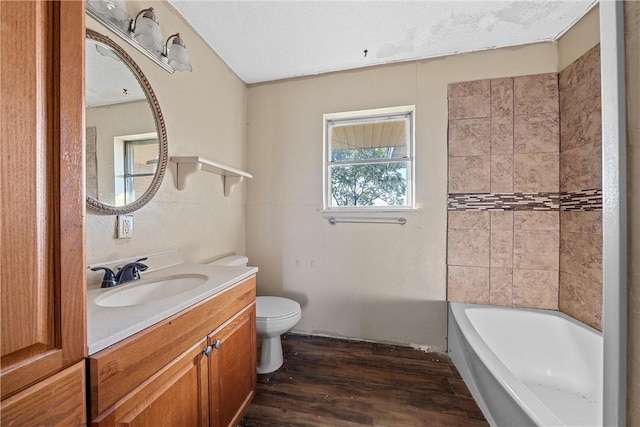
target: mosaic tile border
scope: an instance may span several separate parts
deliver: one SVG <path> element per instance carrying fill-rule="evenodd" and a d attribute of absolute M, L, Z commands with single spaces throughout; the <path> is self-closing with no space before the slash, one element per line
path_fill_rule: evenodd
<path fill-rule="evenodd" d="M 589 189 L 575 192 L 549 193 L 448 193 L 448 210 L 459 211 L 558 211 L 594 211 L 602 209 L 602 189 Z"/>
<path fill-rule="evenodd" d="M 502 211 L 531 210 L 553 210 L 558 211 L 560 208 L 560 193 L 486 193 L 460 194 L 450 193 L 448 196 L 448 210 L 479 211 L 491 210 Z"/>
<path fill-rule="evenodd" d="M 589 189 L 575 192 L 565 192 L 561 193 L 561 211 L 602 211 L 602 189 Z"/>

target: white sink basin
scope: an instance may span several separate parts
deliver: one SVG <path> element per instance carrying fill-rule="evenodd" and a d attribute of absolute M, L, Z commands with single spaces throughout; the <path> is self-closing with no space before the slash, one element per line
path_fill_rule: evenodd
<path fill-rule="evenodd" d="M 135 283 L 121 285 L 98 296 L 94 301 L 96 305 L 104 307 L 121 307 L 145 304 L 155 301 L 175 296 L 195 289 L 204 284 L 210 278 L 206 275 L 200 274 L 180 274 L 162 278 L 154 281 L 146 281 L 139 283 Z"/>

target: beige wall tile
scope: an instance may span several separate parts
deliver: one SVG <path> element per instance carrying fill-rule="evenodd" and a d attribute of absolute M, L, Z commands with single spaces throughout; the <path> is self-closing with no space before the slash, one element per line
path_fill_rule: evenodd
<path fill-rule="evenodd" d="M 473 193 L 490 192 L 490 156 L 468 156 L 464 157 L 449 157 L 449 193 Z"/>
<path fill-rule="evenodd" d="M 491 144 L 491 118 L 480 118 L 478 119 L 467 119 L 453 120 L 449 121 L 449 156 L 462 156 L 485 155 L 490 154 Z"/>
<path fill-rule="evenodd" d="M 489 268 L 470 267 L 448 266 L 448 301 L 470 303 L 485 304 L 489 304 Z"/>
<path fill-rule="evenodd" d="M 512 306 L 513 282 L 513 271 L 509 268 L 490 268 L 490 304 L 495 305 Z"/>
<path fill-rule="evenodd" d="M 597 98 L 599 103 L 601 94 L 600 89 L 601 76 L 600 73 L 600 45 L 598 44 L 587 52 L 559 73 L 559 81 L 560 103 L 561 109 L 567 105 L 567 103 L 572 104 L 586 100 L 592 100 Z"/>
<path fill-rule="evenodd" d="M 562 211 L 560 214 L 560 221 L 562 229 L 562 232 L 585 233 L 597 234 L 602 235 L 602 211 Z"/>
<path fill-rule="evenodd" d="M 602 331 L 602 285 L 598 283 L 586 281 L 582 278 L 565 272 L 560 272 L 560 276 L 559 299 L 558 304 L 561 311 L 590 326 Z"/>
<path fill-rule="evenodd" d="M 555 153 L 559 152 L 559 115 L 556 113 L 543 113 L 539 114 L 516 115 L 514 118 L 514 153 Z"/>
<path fill-rule="evenodd" d="M 517 211 L 513 213 L 514 220 L 513 221 L 515 230 L 532 230 L 545 231 L 543 230 L 551 231 L 560 229 L 559 212 L 555 211 Z"/>
<path fill-rule="evenodd" d="M 514 230 L 514 246 L 513 267 L 520 269 L 554 270 L 558 270 L 559 266 L 559 235 L 558 231 L 526 231 Z"/>
<path fill-rule="evenodd" d="M 491 154 L 513 154 L 513 116 L 507 116 L 491 117 Z"/>
<path fill-rule="evenodd" d="M 491 187 L 490 185 L 491 192 L 504 193 L 513 193 L 513 155 L 491 155 L 491 167 L 490 171 L 491 177 Z"/>
<path fill-rule="evenodd" d="M 514 224 L 514 212 L 508 211 L 490 211 L 491 230 L 513 230 Z"/>
<path fill-rule="evenodd" d="M 559 179 L 559 154 L 547 153 L 542 154 L 518 154 L 514 155 L 514 192 L 557 192 Z"/>
<path fill-rule="evenodd" d="M 448 229 L 481 229 L 488 230 L 490 227 L 490 219 L 489 212 L 485 211 L 448 211 Z"/>
<path fill-rule="evenodd" d="M 491 89 L 491 117 L 500 116 L 513 116 L 513 78 L 503 78 L 501 79 L 492 79 L 490 83 Z"/>
<path fill-rule="evenodd" d="M 558 85 L 558 79 L 555 73 L 516 77 L 514 79 L 514 114 L 546 113 L 559 112 Z"/>
<path fill-rule="evenodd" d="M 560 270 L 592 282 L 602 283 L 602 236 L 598 234 L 574 233 L 562 231 L 560 242 Z"/>
<path fill-rule="evenodd" d="M 448 88 L 449 96 L 449 120 L 457 119 L 490 117 L 491 106 L 490 101 L 490 80 L 480 80 L 476 81 L 450 84 Z"/>
<path fill-rule="evenodd" d="M 513 306 L 524 307 L 550 309 L 558 310 L 558 271 L 518 269 L 513 269 Z"/>
<path fill-rule="evenodd" d="M 561 165 L 560 190 L 569 192 L 583 190 L 587 189 L 602 188 L 601 153 L 601 149 L 600 144 L 585 144 L 563 152 L 561 158 Z"/>
<path fill-rule="evenodd" d="M 476 230 L 450 229 L 448 232 L 448 264 L 459 266 L 474 266 L 489 267 L 490 243 L 490 234 L 489 230 Z"/>
<path fill-rule="evenodd" d="M 490 253 L 490 267 L 496 267 L 511 268 L 513 265 L 513 239 L 514 237 L 513 230 L 502 230 L 492 229 L 490 235 L 491 242 Z"/>
<path fill-rule="evenodd" d="M 561 150 L 566 151 L 584 144 L 601 144 L 602 134 L 601 108 L 600 99 L 587 99 L 562 110 L 560 114 L 561 119 L 560 124 L 560 132 Z"/>

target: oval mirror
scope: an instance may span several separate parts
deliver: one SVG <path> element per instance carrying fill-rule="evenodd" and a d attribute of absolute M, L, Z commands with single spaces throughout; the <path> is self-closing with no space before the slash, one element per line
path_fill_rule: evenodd
<path fill-rule="evenodd" d="M 107 214 L 121 214 L 133 212 L 148 203 L 157 191 L 165 174 L 168 156 L 165 124 L 157 99 L 148 81 L 138 66 L 124 50 L 109 38 L 87 28 L 86 53 L 86 181 L 87 206 L 96 211 Z"/>

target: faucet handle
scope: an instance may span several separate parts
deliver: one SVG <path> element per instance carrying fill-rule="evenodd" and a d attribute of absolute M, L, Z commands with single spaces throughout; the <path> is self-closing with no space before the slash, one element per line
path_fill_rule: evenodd
<path fill-rule="evenodd" d="M 148 268 L 148 266 L 140 262 L 147 259 L 146 257 L 129 263 L 119 268 L 115 276 L 116 283 L 119 284 L 125 283 L 131 281 L 140 279 L 140 271 L 146 271 Z"/>
<path fill-rule="evenodd" d="M 135 279 L 139 278 L 139 272 L 144 271 L 146 271 L 149 267 L 145 264 L 141 263 L 141 261 L 144 261 L 148 259 L 147 257 L 144 257 L 137 260 L 133 263 L 134 269 L 134 274 L 137 274 L 138 277 Z"/>
<path fill-rule="evenodd" d="M 134 280 L 138 280 L 140 277 L 140 272 L 145 271 L 148 269 L 148 265 L 138 262 L 145 259 L 146 261 L 146 257 L 142 259 L 137 261 L 132 264 L 132 275 L 134 276 Z"/>
<path fill-rule="evenodd" d="M 117 283 L 116 278 L 114 273 L 110 268 L 106 267 L 94 267 L 90 269 L 93 271 L 97 271 L 104 270 L 104 274 L 101 286 L 103 288 L 111 287 L 116 285 Z"/>

